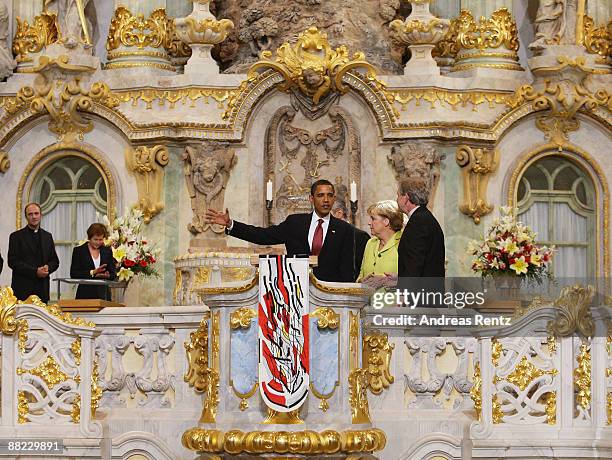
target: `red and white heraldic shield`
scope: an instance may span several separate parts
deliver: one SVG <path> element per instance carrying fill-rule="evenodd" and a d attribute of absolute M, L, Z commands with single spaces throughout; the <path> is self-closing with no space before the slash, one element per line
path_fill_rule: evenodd
<path fill-rule="evenodd" d="M 259 275 L 259 303 L 258 312 L 259 334 L 259 385 L 262 398 L 269 407 L 278 412 L 288 412 L 298 409 L 304 402 L 308 393 L 309 383 L 309 297 L 308 258 L 299 258 L 283 256 L 261 256 L 260 260 Z"/>

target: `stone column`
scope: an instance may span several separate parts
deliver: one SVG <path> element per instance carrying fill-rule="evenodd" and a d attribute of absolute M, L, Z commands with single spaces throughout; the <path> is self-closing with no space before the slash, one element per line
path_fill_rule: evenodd
<path fill-rule="evenodd" d="M 461 0 L 451 0 L 445 1 L 435 0 L 430 3 L 430 10 L 433 15 L 440 18 L 451 19 L 459 15 L 461 7 Z"/>
<path fill-rule="evenodd" d="M 156 69 L 161 73 L 175 72 L 175 68 L 171 61 L 170 52 L 174 28 L 173 21 L 166 13 L 166 0 L 115 0 L 115 12 L 112 18 L 106 45 L 108 62 L 106 66 L 107 69 L 119 69 L 144 67 Z"/>
<path fill-rule="evenodd" d="M 512 0 L 461 0 L 461 9 L 469 10 L 477 21 L 482 16 L 489 18 L 496 11 L 501 8 L 506 8 L 512 13 Z"/>
<path fill-rule="evenodd" d="M 511 71 L 523 71 L 522 67 L 518 63 L 518 53 L 519 45 L 518 32 L 515 21 L 512 15 L 512 0 L 461 0 L 461 15 L 452 22 L 447 39 L 453 44 L 455 60 L 451 71 L 455 72 L 482 68 Z"/>
<path fill-rule="evenodd" d="M 589 0 L 587 3 L 587 13 L 593 20 L 595 24 L 605 24 L 612 19 L 612 2 L 609 0 Z"/>

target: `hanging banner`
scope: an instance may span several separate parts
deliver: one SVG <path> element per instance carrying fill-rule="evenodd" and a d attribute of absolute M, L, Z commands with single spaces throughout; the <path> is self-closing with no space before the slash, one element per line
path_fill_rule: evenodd
<path fill-rule="evenodd" d="M 259 303 L 258 312 L 259 334 L 259 381 L 260 393 L 267 406 L 278 412 L 288 412 L 298 409 L 304 402 L 308 393 L 309 383 L 309 297 L 308 258 L 299 258 L 283 256 L 261 256 L 259 262 Z"/>

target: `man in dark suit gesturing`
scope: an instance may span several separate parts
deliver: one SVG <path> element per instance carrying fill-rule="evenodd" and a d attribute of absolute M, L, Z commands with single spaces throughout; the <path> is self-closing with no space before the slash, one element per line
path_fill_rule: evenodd
<path fill-rule="evenodd" d="M 397 200 L 399 207 L 408 217 L 408 222 L 401 237 L 398 249 L 398 278 L 419 277 L 441 278 L 445 276 L 445 249 L 443 232 L 437 220 L 427 208 L 429 191 L 425 180 L 418 178 L 408 178 L 401 181 L 398 190 Z"/>
<path fill-rule="evenodd" d="M 9 238 L 8 265 L 12 270 L 12 288 L 16 297 L 22 301 L 31 295 L 36 295 L 47 304 L 50 297 L 50 290 L 49 275 L 57 270 L 59 265 L 52 234 L 39 227 L 42 215 L 40 206 L 36 203 L 29 203 L 24 210 L 27 223 L 25 227 L 12 233 Z"/>
<path fill-rule="evenodd" d="M 223 213 L 210 209 L 206 213 L 207 222 L 225 226 L 228 234 L 237 238 L 261 245 L 285 244 L 287 254 L 291 256 L 298 255 L 318 255 L 318 266 L 314 268 L 314 274 L 316 278 L 324 281 L 343 282 L 354 282 L 353 265 L 353 234 L 352 227 L 347 223 L 332 216 L 330 212 L 335 199 L 335 193 L 333 185 L 328 180 L 319 180 L 311 185 L 310 200 L 314 207 L 314 212 L 307 214 L 292 214 L 279 224 L 265 228 L 250 225 L 230 219 L 228 209 Z"/>

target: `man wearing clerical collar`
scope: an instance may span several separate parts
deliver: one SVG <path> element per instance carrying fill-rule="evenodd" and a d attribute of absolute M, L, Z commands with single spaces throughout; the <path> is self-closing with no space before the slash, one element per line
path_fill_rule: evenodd
<path fill-rule="evenodd" d="M 42 216 L 42 211 L 39 203 L 28 203 L 24 209 L 27 225 L 21 229 L 12 233 L 9 238 L 9 247 L 7 261 L 9 266 L 12 270 L 12 288 L 16 297 L 22 301 L 31 295 L 37 295 L 43 302 L 48 302 L 50 297 L 50 289 L 49 276 L 59 268 L 59 262 L 52 235 L 40 227 Z"/>

